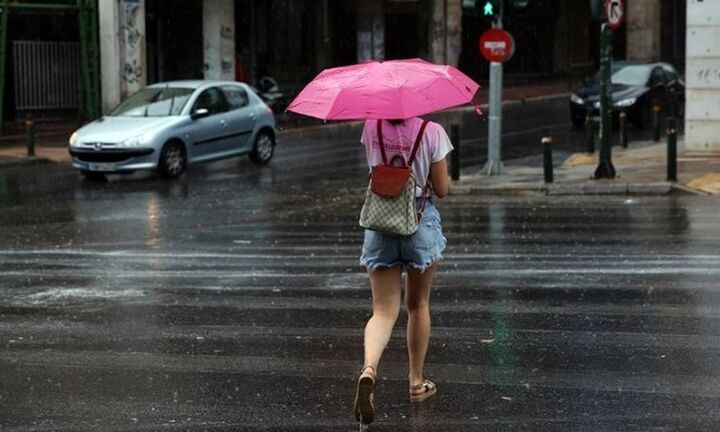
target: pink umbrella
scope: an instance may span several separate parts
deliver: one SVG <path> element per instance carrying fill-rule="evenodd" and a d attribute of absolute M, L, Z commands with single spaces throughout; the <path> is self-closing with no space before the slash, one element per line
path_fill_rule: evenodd
<path fill-rule="evenodd" d="M 326 120 L 395 119 L 405 119 L 463 104 L 470 102 L 480 86 L 454 67 L 434 64 L 418 59 L 378 62 L 372 62 L 324 70 L 304 88 L 288 107 L 288 111 Z"/>

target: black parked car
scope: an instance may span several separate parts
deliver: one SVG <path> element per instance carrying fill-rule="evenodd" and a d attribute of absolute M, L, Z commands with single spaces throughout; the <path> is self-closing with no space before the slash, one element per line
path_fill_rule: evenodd
<path fill-rule="evenodd" d="M 659 104 L 663 113 L 675 115 L 680 119 L 684 114 L 684 104 L 685 84 L 671 64 L 659 63 L 639 64 L 625 61 L 613 62 L 612 73 L 612 86 L 613 118 L 621 111 L 625 111 L 630 121 L 642 128 L 651 123 L 653 106 Z M 600 77 L 598 72 L 591 78 L 585 79 L 582 85 L 577 88 L 570 98 L 570 110 L 572 123 L 577 127 L 582 127 L 588 114 L 595 116 L 599 115 L 600 99 Z"/>

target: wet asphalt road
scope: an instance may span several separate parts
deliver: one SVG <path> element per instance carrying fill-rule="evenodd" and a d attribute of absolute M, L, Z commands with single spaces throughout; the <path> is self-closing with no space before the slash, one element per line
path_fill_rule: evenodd
<path fill-rule="evenodd" d="M 145 176 L 111 177 L 108 183 L 85 182 L 65 166 L 47 165 L 0 171 L 0 430 L 258 430 L 355 431 L 351 410 L 355 376 L 361 365 L 361 330 L 370 312 L 369 288 L 358 262 L 361 234 L 357 222 L 365 176 L 362 152 L 352 143 L 310 138 L 281 144 L 270 167 L 256 167 L 243 158 L 195 167 L 178 182 Z M 717 222 L 718 201 L 700 197 L 503 197 L 453 196 L 439 202 L 449 246 L 432 295 L 433 332 L 426 373 L 440 385 L 438 398 L 414 407 L 408 401 L 402 317 L 381 365 L 375 431 L 707 431 L 720 430 L 720 277 L 720 229 Z"/>

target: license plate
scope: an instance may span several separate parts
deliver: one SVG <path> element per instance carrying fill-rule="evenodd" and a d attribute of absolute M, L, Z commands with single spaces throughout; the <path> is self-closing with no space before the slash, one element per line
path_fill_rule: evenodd
<path fill-rule="evenodd" d="M 115 171 L 116 169 L 116 164 L 112 163 L 90 163 L 89 166 L 90 170 L 95 171 Z"/>

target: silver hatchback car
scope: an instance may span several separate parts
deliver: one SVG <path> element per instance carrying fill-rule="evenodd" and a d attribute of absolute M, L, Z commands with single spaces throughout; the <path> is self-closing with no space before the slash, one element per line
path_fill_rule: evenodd
<path fill-rule="evenodd" d="M 276 141 L 274 116 L 270 108 L 245 84 L 238 82 L 212 81 L 174 81 L 151 85 L 135 93 L 108 114 L 82 127 L 73 133 L 69 141 L 73 167 L 89 177 L 104 173 L 126 173 L 138 170 L 156 170 L 164 177 L 175 178 L 182 174 L 189 164 L 221 159 L 247 154 L 254 163 L 266 165 L 272 158 Z"/>

